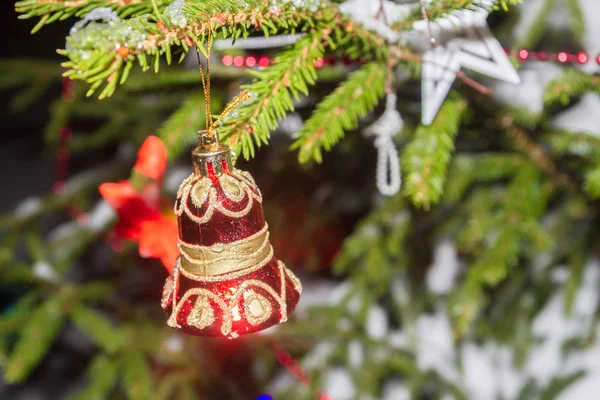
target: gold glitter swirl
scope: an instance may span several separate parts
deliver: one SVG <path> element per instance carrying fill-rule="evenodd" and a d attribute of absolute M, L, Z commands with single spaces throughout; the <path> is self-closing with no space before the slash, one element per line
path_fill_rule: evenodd
<path fill-rule="evenodd" d="M 199 179 L 193 174 L 184 180 L 178 190 L 178 204 L 175 205 L 174 211 L 177 216 L 181 216 L 184 213 L 193 221 L 197 223 L 206 223 L 211 219 L 215 210 L 227 216 L 233 218 L 240 218 L 245 216 L 249 213 L 253 206 L 255 201 L 262 203 L 262 196 L 250 174 L 244 171 L 233 169 L 232 174 L 221 174 L 217 178 L 225 196 L 230 200 L 239 203 L 247 199 L 246 207 L 239 211 L 232 211 L 223 206 L 220 201 L 218 201 L 217 188 L 209 178 L 205 177 Z M 200 218 L 189 208 L 188 201 L 189 199 L 196 208 L 202 208 L 208 200 L 205 213 Z"/>
<path fill-rule="evenodd" d="M 203 329 L 213 324 L 215 320 L 214 310 L 211 306 L 209 301 L 206 297 L 202 296 L 198 296 L 196 301 L 194 307 L 188 316 L 187 321 L 188 325 L 193 326 L 199 329 Z"/>
<path fill-rule="evenodd" d="M 285 280 L 287 267 L 279 260 L 278 267 L 281 283 L 281 289 L 279 294 L 272 287 L 260 280 L 247 280 L 241 283 L 233 295 L 229 297 L 227 302 L 216 294 L 205 288 L 192 288 L 187 291 L 172 310 L 168 326 L 181 328 L 177 321 L 177 316 L 188 299 L 194 296 L 198 296 L 192 312 L 195 316 L 191 320 L 198 329 L 203 329 L 213 324 L 214 319 L 207 325 L 211 319 L 204 306 L 212 307 L 209 301 L 210 299 L 220 308 L 223 313 L 221 332 L 224 336 L 237 337 L 237 332 L 231 332 L 233 320 L 239 318 L 237 311 L 238 304 L 240 297 L 244 296 L 244 308 L 249 324 L 257 325 L 267 320 L 272 312 L 272 305 L 265 297 L 258 294 L 251 288 L 259 288 L 271 295 L 280 308 L 280 317 L 279 322 L 287 321 L 286 287 Z M 185 271 L 181 270 L 185 277 Z M 198 312 L 194 312 L 198 306 Z M 258 305 L 253 302 L 259 301 Z M 200 307 L 198 304 L 200 297 Z M 190 320 L 188 315 L 188 324 Z"/>

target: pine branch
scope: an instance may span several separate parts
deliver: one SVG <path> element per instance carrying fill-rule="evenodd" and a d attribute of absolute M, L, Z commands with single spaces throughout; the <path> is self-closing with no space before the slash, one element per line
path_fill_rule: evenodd
<path fill-rule="evenodd" d="M 79 0 L 75 1 L 71 0 L 22 0 L 15 3 L 15 9 L 21 19 L 27 19 L 37 17 L 41 17 L 39 21 L 32 30 L 32 33 L 39 31 L 42 27 L 56 21 L 61 21 L 73 17 L 82 17 L 97 8 L 104 7 L 108 7 L 112 9 L 122 18 L 138 16 L 149 13 L 153 11 L 153 6 L 151 0 Z M 155 0 L 158 10 L 161 11 L 173 0 Z"/>
<path fill-rule="evenodd" d="M 600 138 L 596 137 L 595 135 L 583 133 L 561 132 L 555 132 L 547 135 L 547 139 L 553 151 L 560 155 L 569 154 L 584 157 L 595 157 L 596 154 L 600 154 Z"/>
<path fill-rule="evenodd" d="M 258 0 L 249 0 L 243 10 L 235 0 L 227 0 L 204 2 L 197 0 L 187 5 L 185 9 L 187 20 L 185 25 L 172 23 L 164 14 L 158 23 L 153 15 L 145 15 L 127 20 L 114 21 L 110 24 L 94 24 L 79 30 L 67 38 L 67 49 L 58 52 L 68 57 L 69 61 L 62 64 L 69 70 L 64 74 L 74 79 L 83 80 L 91 84 L 88 96 L 105 84 L 99 98 L 104 98 L 111 95 L 119 84 L 123 84 L 127 79 L 130 71 L 137 62 L 145 71 L 151 67 L 158 72 L 162 55 L 166 58 L 167 64 L 171 64 L 173 52 L 172 46 L 177 46 L 181 52 L 180 61 L 195 43 L 204 43 L 210 30 L 213 36 L 229 37 L 234 40 L 240 37 L 246 37 L 253 32 L 262 32 L 267 36 L 274 33 L 294 33 L 298 31 L 306 31 L 318 26 L 320 31 L 338 15 L 334 7 L 324 7 L 315 12 L 304 10 L 288 2 L 276 7 Z"/>
<path fill-rule="evenodd" d="M 581 40 L 584 38 L 586 31 L 586 27 L 584 15 L 580 5 L 580 0 L 566 0 L 566 5 L 569 11 L 569 17 L 570 23 L 569 25 L 574 35 L 577 40 Z"/>
<path fill-rule="evenodd" d="M 600 160 L 598 160 L 592 169 L 587 172 L 585 176 L 584 189 L 592 198 L 596 199 L 600 198 Z"/>
<path fill-rule="evenodd" d="M 518 148 L 530 157 L 531 160 L 539 166 L 539 168 L 548 174 L 556 186 L 566 189 L 570 194 L 576 194 L 580 191 L 577 186 L 573 184 L 569 176 L 561 172 L 557 167 L 553 160 L 540 145 L 530 138 L 526 131 L 516 126 L 510 117 L 505 117 L 502 121 L 503 126 L 514 141 Z"/>
<path fill-rule="evenodd" d="M 277 127 L 278 121 L 284 118 L 287 113 L 294 110 L 293 99 L 299 100 L 300 94 L 308 94 L 308 86 L 313 85 L 316 81 L 315 61 L 323 56 L 324 50 L 323 43 L 327 43 L 331 30 L 323 29 L 306 36 L 299 40 L 288 50 L 280 54 L 272 65 L 256 73 L 257 77 L 251 84 L 243 86 L 252 94 L 252 99 L 245 102 L 232 113 L 224 122 L 224 126 L 219 129 L 222 140 L 227 141 L 236 155 L 242 155 L 247 159 L 254 156 L 255 148 L 267 143 L 271 131 Z"/>
<path fill-rule="evenodd" d="M 39 306 L 31 313 L 24 323 L 18 340 L 14 348 L 4 372 L 4 378 L 11 383 L 17 383 L 21 382 L 28 377 L 31 372 L 44 357 L 49 350 L 52 343 L 62 326 L 65 320 L 64 308 L 66 304 L 66 300 L 65 296 L 58 295 Z"/>
<path fill-rule="evenodd" d="M 444 201 L 451 203 L 458 202 L 464 195 L 470 186 L 476 183 L 483 182 L 487 183 L 510 177 L 527 161 L 523 156 L 516 154 L 462 154 L 454 157 L 449 172 L 444 195 Z"/>
<path fill-rule="evenodd" d="M 87 388 L 81 392 L 67 398 L 67 400 L 84 400 L 105 399 L 110 398 L 110 394 L 116 384 L 118 377 L 118 365 L 111 359 L 104 355 L 100 355 L 95 357 L 88 369 L 87 374 L 89 384 Z"/>
<path fill-rule="evenodd" d="M 142 352 L 138 350 L 131 350 L 124 354 L 122 359 L 123 383 L 128 396 L 131 400 L 146 400 L 152 398 L 153 388 L 151 373 L 146 360 Z"/>
<path fill-rule="evenodd" d="M 595 76 L 573 69 L 569 69 L 566 73 L 548 83 L 544 92 L 544 103 L 545 107 L 551 107 L 560 105 L 565 106 L 569 105 L 573 99 L 586 92 L 595 92 L 600 94 L 600 76 Z"/>
<path fill-rule="evenodd" d="M 21 298 L 12 306 L 12 310 L 4 313 L 0 319 L 0 337 L 7 337 L 19 331 L 21 327 L 25 324 L 36 301 L 37 297 L 35 293 L 31 292 Z M 3 270 L 2 282 L 7 282 L 4 278 L 5 276 Z"/>
<path fill-rule="evenodd" d="M 322 149 L 329 151 L 344 135 L 344 131 L 355 129 L 358 125 L 358 121 L 375 108 L 384 93 L 387 67 L 385 63 L 371 62 L 352 73 L 348 79 L 339 86 L 317 106 L 315 111 L 305 123 L 299 132 L 298 137 L 291 149 L 299 149 L 299 160 L 302 164 L 312 159 L 318 162 L 322 162 Z M 368 82 L 368 87 L 364 85 Z"/>
<path fill-rule="evenodd" d="M 124 347 L 126 340 L 126 335 L 110 323 L 107 318 L 91 308 L 82 305 L 78 305 L 71 310 L 71 319 L 76 326 L 80 329 L 97 344 L 108 353 L 112 353 Z"/>
<path fill-rule="evenodd" d="M 204 109 L 205 105 L 203 91 L 198 91 L 187 98 L 180 108 L 175 111 L 166 121 L 157 133 L 167 148 L 169 156 L 172 159 L 178 156 L 187 146 L 191 144 L 190 140 L 194 140 L 197 134 L 197 131 L 203 127 L 205 123 L 205 116 Z M 211 101 L 216 104 L 216 99 L 213 95 Z"/>
<path fill-rule="evenodd" d="M 556 0 L 544 0 L 544 3 L 538 14 L 530 25 L 528 31 L 519 42 L 515 43 L 515 48 L 535 48 L 548 28 L 548 17 L 556 4 Z"/>
<path fill-rule="evenodd" d="M 481 254 L 469 268 L 464 285 L 454 296 L 452 300 L 452 308 L 455 321 L 455 328 L 458 335 L 463 335 L 468 329 L 480 310 L 485 307 L 486 301 L 483 295 L 483 288 L 487 286 L 494 287 L 504 280 L 510 271 L 518 262 L 520 253 L 523 249 L 523 239 L 530 239 L 536 235 L 541 235 L 538 220 L 545 210 L 548 198 L 548 193 L 544 192 L 539 173 L 535 166 L 531 164 L 525 164 L 512 181 L 507 190 L 499 221 L 503 221 L 493 232 L 494 239 L 481 250 Z M 549 236 L 545 234 L 543 245 L 550 245 L 546 240 Z"/>
<path fill-rule="evenodd" d="M 444 104 L 434 122 L 429 126 L 419 126 L 414 136 L 402 154 L 403 168 L 406 175 L 404 182 L 404 193 L 409 196 L 415 205 L 426 209 L 440 201 L 445 183 L 448 165 L 454 148 L 454 141 L 458 132 L 459 126 L 467 108 L 467 102 L 454 95 L 449 97 Z"/>
<path fill-rule="evenodd" d="M 431 22 L 447 16 L 453 12 L 466 9 L 472 9 L 470 10 L 485 8 L 480 5 L 478 0 L 434 0 L 426 6 L 428 18 Z M 397 31 L 409 30 L 412 29 L 414 23 L 423 19 L 423 16 L 419 8 L 415 8 L 408 18 L 392 24 L 392 28 Z M 495 0 L 491 8 L 495 9 L 500 8 L 507 10 L 509 4 L 514 5 L 520 3 L 522 0 Z"/>

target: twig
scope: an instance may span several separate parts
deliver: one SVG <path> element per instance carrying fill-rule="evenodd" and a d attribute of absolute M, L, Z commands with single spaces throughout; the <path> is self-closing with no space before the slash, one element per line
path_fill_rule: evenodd
<path fill-rule="evenodd" d="M 430 21 L 428 15 L 427 11 L 424 5 L 423 0 L 419 0 L 421 13 L 423 17 L 423 18 L 426 22 L 427 27 L 431 46 L 434 48 L 437 46 L 436 40 L 433 34 Z"/>
<path fill-rule="evenodd" d="M 458 71 L 456 74 L 457 78 L 458 78 L 464 83 L 481 93 L 487 95 L 493 94 L 493 90 L 491 88 L 484 85 L 467 76 L 463 71 Z"/>
<path fill-rule="evenodd" d="M 488 95 L 494 92 L 491 88 L 484 85 L 469 77 L 462 71 L 457 71 L 456 74 L 457 78 L 459 79 L 468 86 L 474 89 L 483 94 Z M 390 53 L 394 58 L 406 60 L 416 62 L 423 63 L 423 59 L 420 55 L 411 53 L 407 53 L 395 46 L 390 46 Z M 434 64 L 442 68 L 447 69 L 447 66 L 435 63 Z"/>
<path fill-rule="evenodd" d="M 525 130 L 515 125 L 512 117 L 506 116 L 501 120 L 501 124 L 515 143 L 524 153 L 528 155 L 535 164 L 551 178 L 553 182 L 557 187 L 561 187 L 567 190 L 571 195 L 579 195 L 579 188 L 573 184 L 571 178 L 567 175 L 559 170 L 554 161 L 545 151 L 545 150 L 530 137 Z"/>
<path fill-rule="evenodd" d="M 389 26 L 387 17 L 384 6 L 385 2 L 385 0 L 380 0 L 380 4 L 379 9 L 375 16 L 375 19 L 379 20 L 381 18 L 384 24 Z"/>

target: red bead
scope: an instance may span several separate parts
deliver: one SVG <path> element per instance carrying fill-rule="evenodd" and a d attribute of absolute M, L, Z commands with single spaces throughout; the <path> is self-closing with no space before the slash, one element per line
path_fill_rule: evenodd
<path fill-rule="evenodd" d="M 224 57 L 223 55 L 222 61 L 223 65 L 227 66 L 231 66 L 233 62 L 233 57 L 229 55 L 225 55 Z"/>
<path fill-rule="evenodd" d="M 559 52 L 557 56 L 557 60 L 562 63 L 569 61 L 569 55 L 565 52 Z"/>
<path fill-rule="evenodd" d="M 578 63 L 583 64 L 587 63 L 589 59 L 588 55 L 584 52 L 579 52 L 576 58 Z"/>
<path fill-rule="evenodd" d="M 528 59 L 529 55 L 529 54 L 528 50 L 524 49 L 520 49 L 518 53 L 518 58 L 523 61 Z"/>
<path fill-rule="evenodd" d="M 260 57 L 258 61 L 258 65 L 261 67 L 265 67 L 269 65 L 269 59 L 267 57 L 263 56 L 261 57 Z"/>
<path fill-rule="evenodd" d="M 249 67 L 254 67 L 256 64 L 256 58 L 252 56 L 250 56 L 246 58 L 246 65 Z"/>
<path fill-rule="evenodd" d="M 233 62 L 235 66 L 242 66 L 244 63 L 244 58 L 241 56 L 237 56 L 233 58 Z"/>

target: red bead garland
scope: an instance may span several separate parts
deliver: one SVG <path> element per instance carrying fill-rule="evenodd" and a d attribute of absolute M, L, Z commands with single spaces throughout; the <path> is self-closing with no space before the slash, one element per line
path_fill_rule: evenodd
<path fill-rule="evenodd" d="M 522 62 L 530 60 L 558 62 L 562 64 L 575 63 L 582 65 L 587 64 L 590 60 L 590 55 L 583 51 L 574 54 L 563 51 L 556 53 L 552 53 L 544 51 L 530 51 L 526 49 L 522 49 L 515 51 L 506 48 L 505 51 L 508 55 L 517 57 L 518 60 Z M 256 67 L 265 67 L 274 63 L 268 56 L 255 54 L 244 56 L 239 55 L 234 57 L 230 55 L 224 55 L 221 59 L 222 64 L 226 66 L 247 67 L 251 68 Z M 318 59 L 313 63 L 316 68 L 324 67 L 325 65 L 332 66 L 340 63 L 344 65 L 356 64 L 360 64 L 364 63 L 364 59 L 352 60 L 346 57 L 341 59 L 330 56 Z M 600 54 L 595 59 L 600 66 Z"/>

